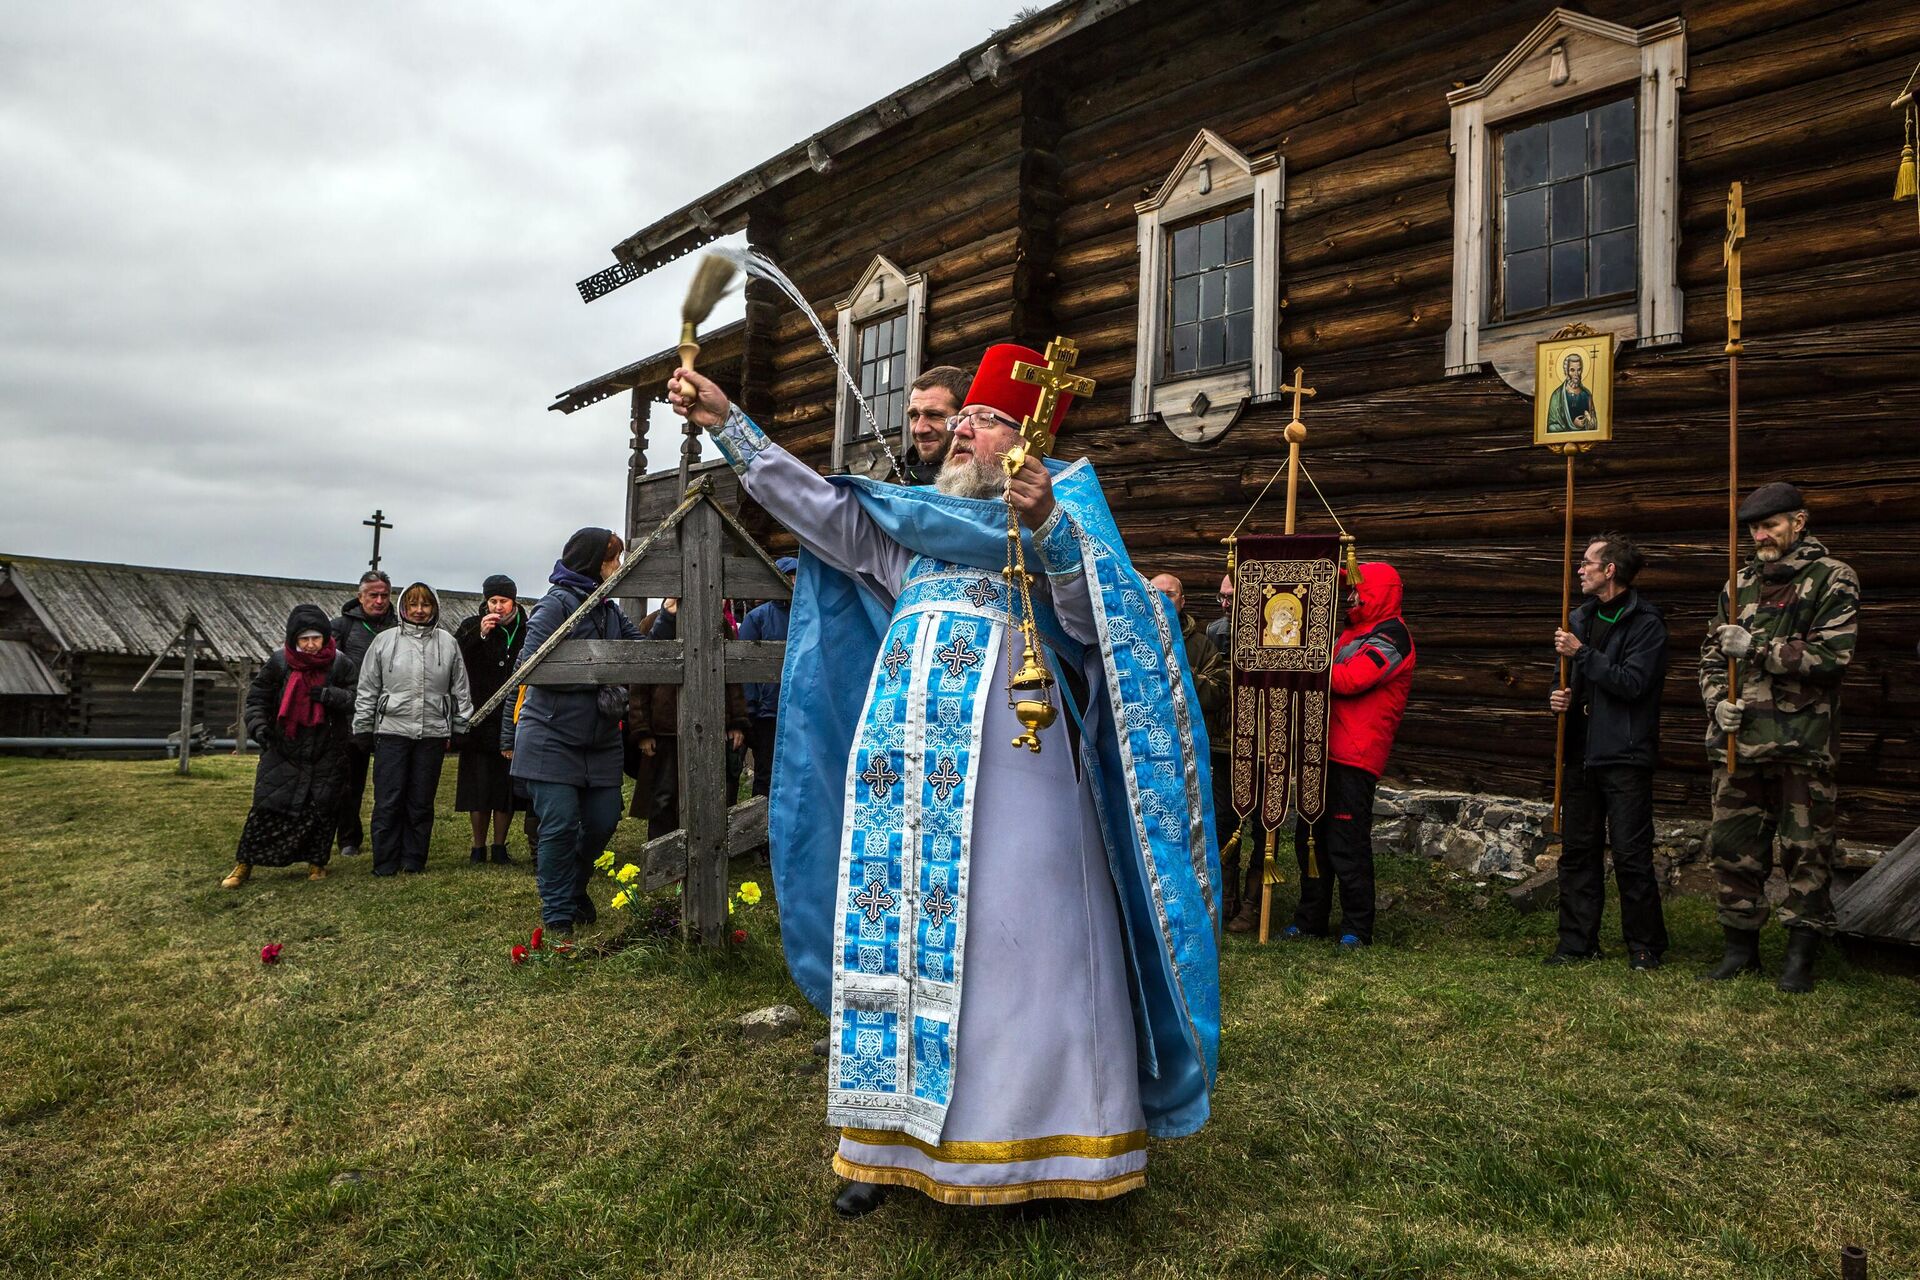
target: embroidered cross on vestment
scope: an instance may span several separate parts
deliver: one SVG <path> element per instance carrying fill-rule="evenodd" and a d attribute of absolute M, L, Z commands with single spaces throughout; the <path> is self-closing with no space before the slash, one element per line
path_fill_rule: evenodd
<path fill-rule="evenodd" d="M 854 906 L 860 907 L 869 923 L 877 923 L 881 916 L 892 909 L 897 900 L 882 880 L 877 878 L 868 882 L 864 890 L 853 898 Z"/>
<path fill-rule="evenodd" d="M 949 678 L 958 678 L 964 670 L 979 666 L 982 660 L 982 653 L 971 646 L 967 636 L 956 634 L 948 644 L 935 652 L 934 656 L 945 668 Z"/>

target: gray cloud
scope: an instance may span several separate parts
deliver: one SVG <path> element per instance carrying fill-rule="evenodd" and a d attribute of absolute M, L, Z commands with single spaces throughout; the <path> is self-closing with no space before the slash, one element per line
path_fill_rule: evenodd
<path fill-rule="evenodd" d="M 627 453 L 624 400 L 566 417 L 545 411 L 554 392 L 673 342 L 686 262 L 583 307 L 572 282 L 610 262 L 608 246 L 660 215 L 952 57 L 1011 17 L 1009 0 L 942 4 L 937 35 L 919 7 L 873 1 L 816 6 L 710 0 L 690 26 L 668 5 L 370 3 L 116 5 L 84 1 L 13 7 L 0 47 L 0 421 L 0 551 L 291 576 L 354 577 L 368 554 L 361 520 L 379 505 L 396 524 L 382 548 L 393 572 L 467 590 L 497 568 L 537 587 L 565 535 L 581 523 L 619 524 Z"/>

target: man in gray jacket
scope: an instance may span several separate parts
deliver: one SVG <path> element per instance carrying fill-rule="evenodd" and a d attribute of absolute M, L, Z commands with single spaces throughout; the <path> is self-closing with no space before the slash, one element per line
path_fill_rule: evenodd
<path fill-rule="evenodd" d="M 473 709 L 465 667 L 453 635 L 437 627 L 438 598 L 426 583 L 414 583 L 401 595 L 400 625 L 380 633 L 368 647 L 357 687 L 353 727 L 355 743 L 372 753 L 374 797 L 372 823 L 373 871 L 376 876 L 424 872 L 429 849 L 437 787 L 447 748 L 464 738 Z"/>

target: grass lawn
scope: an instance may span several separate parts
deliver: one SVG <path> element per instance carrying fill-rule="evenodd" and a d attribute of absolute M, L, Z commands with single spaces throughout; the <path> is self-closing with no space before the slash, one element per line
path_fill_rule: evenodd
<path fill-rule="evenodd" d="M 1353 956 L 1319 943 L 1227 946 L 1223 1069 L 1212 1122 L 1197 1138 L 1155 1145 L 1147 1190 L 1109 1204 L 956 1211 L 906 1193 L 858 1223 L 835 1220 L 821 1067 L 805 1034 L 760 1045 L 743 1042 L 730 1019 L 771 1002 L 803 1003 L 785 978 L 767 905 L 740 954 L 714 958 L 647 943 L 562 967 L 513 969 L 506 952 L 534 923 L 534 889 L 516 827 L 517 868 L 470 867 L 449 768 L 429 874 L 375 882 L 363 857 L 313 885 L 300 872 L 262 871 L 240 892 L 219 889 L 249 801 L 252 759 L 206 757 L 182 780 L 164 762 L 0 761 L 0 1273 L 9 1276 L 849 1276 L 1804 1277 L 1834 1275 L 1839 1243 L 1866 1245 L 1876 1277 L 1914 1275 L 1920 1255 L 1920 985 L 1825 958 L 1818 992 L 1795 1000 L 1756 980 L 1701 985 L 1692 970 L 1718 948 L 1710 905 L 1691 898 L 1669 904 L 1675 963 L 1655 975 L 1629 974 L 1621 957 L 1570 970 L 1541 968 L 1553 919 L 1471 907 L 1472 887 L 1408 862 L 1384 862 L 1382 945 Z M 266 942 L 285 944 L 280 965 L 259 963 Z M 607 908 L 588 941 L 621 928 Z M 1782 936 L 1772 930 L 1765 957 L 1777 971 Z M 638 848 L 631 823 L 614 847 Z"/>

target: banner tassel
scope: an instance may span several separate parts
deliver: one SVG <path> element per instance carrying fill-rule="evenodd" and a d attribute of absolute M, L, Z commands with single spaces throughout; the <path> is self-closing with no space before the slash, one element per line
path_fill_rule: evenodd
<path fill-rule="evenodd" d="M 1321 878 L 1317 862 L 1316 849 L 1313 832 L 1310 826 L 1308 833 L 1308 844 L 1306 870 L 1306 877 L 1316 879 Z"/>

